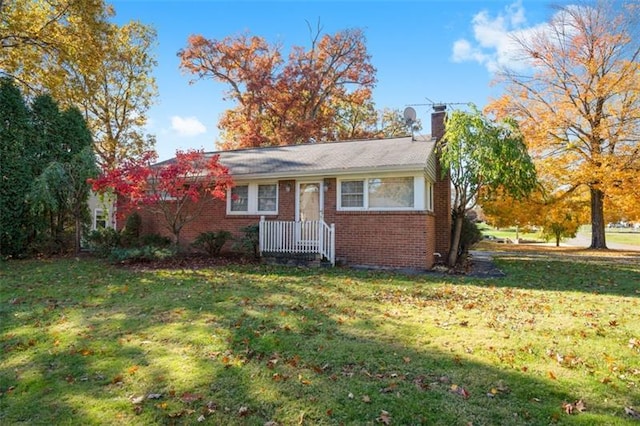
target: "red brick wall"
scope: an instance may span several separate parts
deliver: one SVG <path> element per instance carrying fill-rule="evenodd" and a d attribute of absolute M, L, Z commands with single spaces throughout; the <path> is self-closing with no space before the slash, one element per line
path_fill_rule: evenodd
<path fill-rule="evenodd" d="M 204 205 L 202 212 L 197 219 L 185 225 L 180 234 L 181 245 L 184 249 L 188 249 L 190 245 L 201 232 L 226 230 L 232 233 L 236 238 L 240 238 L 244 234 L 239 230 L 246 226 L 258 223 L 261 215 L 226 215 L 226 200 L 220 200 L 207 196 L 200 200 Z M 295 181 L 279 181 L 279 215 L 266 215 L 266 220 L 295 220 Z M 171 233 L 166 229 L 164 220 L 160 214 L 154 215 L 144 208 L 138 211 L 142 218 L 142 234 L 155 233 L 171 237 Z M 229 242 L 223 250 L 228 251 L 232 248 Z"/>
<path fill-rule="evenodd" d="M 336 241 L 336 258 L 345 258 L 348 265 L 360 265 L 417 268 L 424 269 L 433 267 L 433 231 L 435 227 L 434 215 L 423 212 L 337 212 L 335 217 Z"/>

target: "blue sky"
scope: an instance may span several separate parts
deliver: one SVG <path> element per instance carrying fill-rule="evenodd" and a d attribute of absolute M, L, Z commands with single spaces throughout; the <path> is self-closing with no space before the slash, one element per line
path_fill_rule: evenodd
<path fill-rule="evenodd" d="M 153 25 L 159 35 L 155 53 L 158 63 L 155 73 L 159 91 L 158 101 L 149 112 L 148 132 L 156 135 L 159 160 L 171 158 L 177 149 L 196 149 L 215 150 L 218 136 L 217 122 L 221 113 L 233 105 L 223 100 L 225 86 L 208 79 L 189 85 L 190 76 L 181 73 L 176 52 L 185 46 L 189 35 L 200 34 L 207 38 L 218 39 L 246 32 L 264 37 L 269 42 L 282 44 L 284 53 L 293 45 L 308 47 L 310 38 L 306 20 L 315 26 L 319 19 L 324 32 L 332 34 L 345 28 L 360 28 L 364 30 L 378 81 L 373 97 L 378 109 L 387 108 L 403 109 L 412 104 L 423 123 L 422 133 L 430 134 L 430 102 L 461 103 L 473 102 L 482 108 L 490 97 L 499 95 L 499 88 L 490 86 L 497 64 L 514 65 L 509 56 L 509 34 L 529 30 L 547 21 L 553 11 L 545 0 L 502 1 L 498 0 L 380 1 L 355 0 L 334 2 L 328 1 L 195 1 L 121 0 L 112 2 L 116 12 L 115 21 L 119 23 L 134 20 Z"/>

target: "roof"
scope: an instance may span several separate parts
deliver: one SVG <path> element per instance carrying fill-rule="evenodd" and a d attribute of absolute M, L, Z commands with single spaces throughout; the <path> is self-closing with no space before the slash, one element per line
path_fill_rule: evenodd
<path fill-rule="evenodd" d="M 219 162 L 230 169 L 231 175 L 236 179 L 265 178 L 280 178 L 310 176 L 345 175 L 363 173 L 374 170 L 378 172 L 407 171 L 424 171 L 434 151 L 435 139 L 428 137 L 419 137 L 414 140 L 410 137 L 351 141 L 268 147 L 206 153 L 209 155 L 219 154 Z"/>

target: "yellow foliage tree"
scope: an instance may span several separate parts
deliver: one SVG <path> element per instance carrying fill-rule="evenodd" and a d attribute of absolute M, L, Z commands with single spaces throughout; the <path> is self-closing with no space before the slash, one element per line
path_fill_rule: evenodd
<path fill-rule="evenodd" d="M 146 112 L 156 96 L 155 82 L 151 74 L 156 61 L 151 53 L 156 37 L 155 31 L 150 27 L 133 21 L 120 27 L 110 21 L 116 12 L 102 0 L 0 0 L 0 73 L 14 79 L 28 95 L 47 93 L 56 99 L 62 107 L 76 106 L 83 112 L 93 133 L 99 162 L 104 168 L 113 168 L 124 158 L 138 155 L 149 148 L 154 139 L 143 136 L 142 127 L 146 121 Z"/>
<path fill-rule="evenodd" d="M 605 206 L 624 205 L 628 210 L 637 212 L 640 208 L 638 201 L 638 188 L 640 176 L 640 77 L 640 39 L 636 33 L 637 5 L 628 4 L 624 10 L 616 9 L 617 3 L 600 1 L 593 6 L 569 6 L 560 8 L 548 24 L 539 28 L 535 34 L 522 35 L 514 40 L 524 58 L 528 59 L 531 73 L 506 70 L 501 74 L 501 81 L 505 86 L 505 94 L 487 107 L 499 116 L 511 116 L 518 120 L 540 177 L 554 184 L 547 192 L 570 194 L 584 188 L 589 190 L 592 233 L 591 248 L 606 248 L 605 231 Z"/>

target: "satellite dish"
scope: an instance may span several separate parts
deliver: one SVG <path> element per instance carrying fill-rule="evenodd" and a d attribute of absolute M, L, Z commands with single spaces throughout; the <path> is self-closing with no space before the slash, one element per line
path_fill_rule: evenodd
<path fill-rule="evenodd" d="M 413 136 L 414 128 L 414 124 L 416 121 L 416 117 L 417 117 L 415 109 L 411 107 L 406 107 L 403 113 L 403 116 L 406 124 L 409 128 L 411 132 L 411 137 L 413 141 L 414 139 L 414 134 Z"/>
<path fill-rule="evenodd" d="M 405 120 L 409 125 L 416 121 L 416 117 L 417 117 L 415 109 L 411 107 L 407 107 L 404 111 L 403 116 Z"/>

